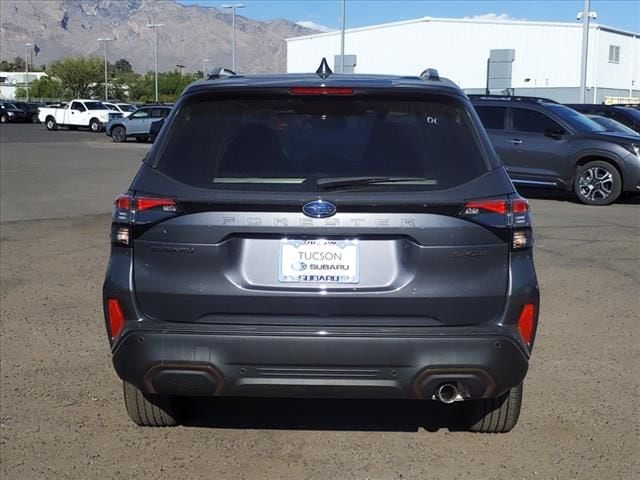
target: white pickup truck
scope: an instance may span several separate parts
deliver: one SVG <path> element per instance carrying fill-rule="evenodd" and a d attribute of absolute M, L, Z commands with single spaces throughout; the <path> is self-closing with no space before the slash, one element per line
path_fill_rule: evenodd
<path fill-rule="evenodd" d="M 78 99 L 59 106 L 45 107 L 39 108 L 39 121 L 45 125 L 48 130 L 55 130 L 60 126 L 64 126 L 73 129 L 81 127 L 88 128 L 94 132 L 99 132 L 103 130 L 108 121 L 122 116 L 122 113 L 113 111 L 106 107 L 102 102 L 94 100 L 86 100 Z"/>

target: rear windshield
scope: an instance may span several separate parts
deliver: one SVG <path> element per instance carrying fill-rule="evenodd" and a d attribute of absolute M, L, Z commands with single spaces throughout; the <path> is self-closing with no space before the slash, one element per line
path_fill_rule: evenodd
<path fill-rule="evenodd" d="M 391 189 L 446 189 L 465 183 L 485 173 L 488 168 L 475 136 L 468 113 L 462 105 L 448 99 L 421 100 L 360 97 L 321 97 L 291 96 L 268 98 L 245 98 L 234 100 L 195 97 L 181 106 L 170 128 L 156 164 L 161 172 L 178 181 L 193 187 L 215 189 L 312 191 L 318 190 L 318 180 L 360 177 L 408 177 L 403 182 L 370 184 L 360 188 Z"/>

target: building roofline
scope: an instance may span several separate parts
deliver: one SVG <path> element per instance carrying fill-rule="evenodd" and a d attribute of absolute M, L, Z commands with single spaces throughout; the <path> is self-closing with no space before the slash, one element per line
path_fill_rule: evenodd
<path fill-rule="evenodd" d="M 346 29 L 346 33 L 350 33 L 394 27 L 398 26 L 422 23 L 452 23 L 514 25 L 535 26 L 550 26 L 572 28 L 582 28 L 582 24 L 577 22 L 548 22 L 538 21 L 516 20 L 483 19 L 463 18 L 448 18 L 422 17 L 414 19 L 373 25 L 361 27 Z M 633 32 L 592 22 L 589 29 L 598 29 L 627 36 L 637 37 L 640 38 L 640 32 Z M 307 39 L 340 35 L 340 30 L 327 32 L 287 38 L 285 41 L 290 42 Z"/>

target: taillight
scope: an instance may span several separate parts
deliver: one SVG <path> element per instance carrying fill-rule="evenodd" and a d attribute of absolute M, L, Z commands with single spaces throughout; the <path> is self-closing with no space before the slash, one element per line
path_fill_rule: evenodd
<path fill-rule="evenodd" d="M 531 220 L 528 201 L 520 197 L 509 199 L 500 199 L 474 200 L 466 202 L 460 212 L 460 216 L 467 217 L 472 219 L 477 222 L 487 226 L 499 228 L 508 228 L 511 232 L 510 246 L 513 251 L 524 250 L 530 249 L 533 244 L 533 237 L 531 227 Z"/>
<path fill-rule="evenodd" d="M 295 95 L 335 95 L 339 96 L 344 95 L 353 95 L 353 88 L 333 87 L 292 87 L 290 90 L 290 94 Z"/>
<path fill-rule="evenodd" d="M 139 233 L 153 224 L 172 216 L 178 213 L 178 206 L 173 198 L 159 197 L 136 196 L 126 195 L 120 195 L 115 199 L 112 219 L 113 218 L 111 238 L 113 245 L 130 247 L 133 233 L 137 232 Z"/>
<path fill-rule="evenodd" d="M 176 212 L 177 209 L 175 201 L 172 199 L 164 198 L 142 197 L 135 198 L 133 203 L 135 211 L 143 211 L 156 208 L 160 208 L 162 211 L 169 212 Z"/>
<path fill-rule="evenodd" d="M 519 333 L 522 339 L 527 346 L 531 347 L 532 342 L 535 329 L 535 306 L 532 304 L 526 304 L 522 309 L 518 319 L 517 325 Z"/>
<path fill-rule="evenodd" d="M 124 326 L 124 315 L 121 306 L 117 299 L 109 298 L 107 301 L 108 325 L 110 339 L 115 339 L 121 332 Z"/>
<path fill-rule="evenodd" d="M 471 201 L 466 203 L 463 211 L 465 215 L 476 215 L 480 213 L 492 213 L 504 215 L 508 212 L 508 202 L 505 200 L 484 200 L 480 201 Z"/>

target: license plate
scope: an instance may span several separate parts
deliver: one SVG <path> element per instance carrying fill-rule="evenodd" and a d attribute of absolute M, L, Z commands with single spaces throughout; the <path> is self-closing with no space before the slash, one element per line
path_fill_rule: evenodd
<path fill-rule="evenodd" d="M 359 246 L 357 240 L 326 240 L 322 239 L 306 240 L 296 240 L 286 239 L 281 242 L 280 252 L 279 281 L 291 283 L 336 284 L 351 284 L 359 282 Z"/>

